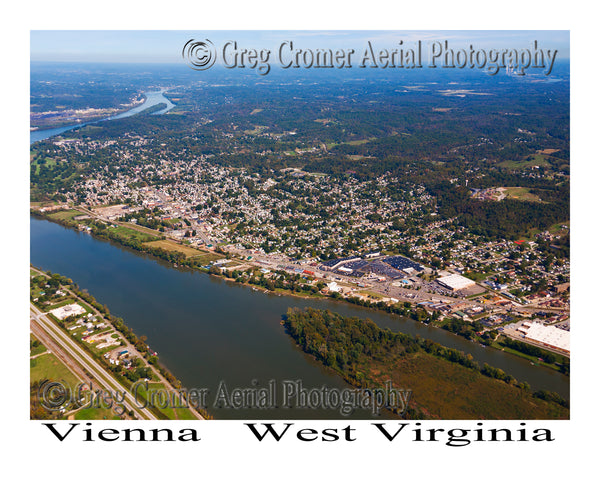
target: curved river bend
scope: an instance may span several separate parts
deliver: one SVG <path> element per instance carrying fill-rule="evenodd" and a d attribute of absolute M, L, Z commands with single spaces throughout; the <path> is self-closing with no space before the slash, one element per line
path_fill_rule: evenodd
<path fill-rule="evenodd" d="M 306 299 L 268 294 L 201 273 L 177 269 L 166 263 L 47 221 L 31 217 L 30 221 L 31 243 L 30 260 L 33 265 L 67 276 L 94 295 L 100 303 L 108 305 L 113 314 L 123 318 L 138 336 L 146 335 L 150 346 L 159 353 L 162 362 L 189 388 L 209 388 L 213 400 L 219 382 L 226 381 L 227 388 L 250 387 L 255 379 L 261 387 L 274 378 L 279 388 L 281 380 L 302 380 L 305 387 L 315 388 L 324 385 L 341 389 L 349 387 L 341 378 L 327 371 L 301 351 L 280 325 L 281 319 L 289 307 L 327 308 L 346 315 L 370 318 L 382 327 L 424 337 L 471 354 L 480 365 L 486 363 L 502 369 L 521 381 L 527 381 L 533 390 L 542 389 L 557 391 L 565 398 L 569 398 L 569 379 L 559 373 L 531 365 L 529 361 L 489 348 L 485 348 L 438 328 L 428 326 L 392 315 L 332 300 Z M 290 418 L 290 410 L 239 410 L 219 409 L 211 411 L 217 418 Z M 342 418 L 333 410 L 295 410 L 293 418 Z M 359 412 L 355 418 L 371 418 L 364 412 Z"/>
<path fill-rule="evenodd" d="M 40 130 L 35 130 L 30 132 L 30 144 L 55 136 L 68 131 L 88 125 L 110 120 L 115 120 L 128 117 L 134 115 L 154 106 L 163 103 L 167 105 L 165 108 L 153 113 L 156 115 L 165 113 L 172 109 L 175 105 L 162 94 L 167 90 L 163 90 L 144 93 L 146 99 L 143 104 L 121 113 L 102 119 L 89 122 L 65 126 L 56 128 Z"/>

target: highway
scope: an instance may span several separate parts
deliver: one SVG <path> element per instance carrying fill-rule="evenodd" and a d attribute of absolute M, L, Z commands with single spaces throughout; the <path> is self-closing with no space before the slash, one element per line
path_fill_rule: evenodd
<path fill-rule="evenodd" d="M 63 353 L 54 352 L 64 361 L 65 353 L 72 359 L 67 365 L 74 370 L 79 370 L 79 376 L 81 376 L 81 368 L 93 375 L 95 383 L 106 392 L 122 392 L 125 388 L 98 365 L 94 359 L 78 345 L 50 319 L 42 312 L 30 303 L 30 313 L 33 331 L 40 327 L 49 338 L 62 349 Z M 132 395 L 128 393 L 123 402 L 123 406 L 129 411 L 135 412 L 137 418 L 141 419 L 156 420 L 157 418 L 149 410 L 142 408 L 127 397 Z"/>

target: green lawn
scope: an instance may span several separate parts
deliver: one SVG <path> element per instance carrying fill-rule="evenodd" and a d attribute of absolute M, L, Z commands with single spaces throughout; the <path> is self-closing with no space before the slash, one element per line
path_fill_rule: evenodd
<path fill-rule="evenodd" d="M 118 226 L 111 231 L 124 239 L 136 239 L 143 243 L 144 242 L 148 242 L 158 240 L 159 237 L 135 230 L 127 227 L 122 226 Z"/>
<path fill-rule="evenodd" d="M 474 281 L 479 282 L 486 279 L 490 274 L 491 273 L 478 272 L 474 272 L 471 271 L 464 273 L 464 276 Z M 478 294 L 477 294 L 473 296 L 480 295 Z"/>
<path fill-rule="evenodd" d="M 84 214 L 80 211 L 72 209 L 68 209 L 70 210 L 63 210 L 52 213 L 49 214 L 48 217 L 58 220 L 71 220 L 75 217 L 82 215 Z"/>
<path fill-rule="evenodd" d="M 535 154 L 521 160 L 506 160 L 500 163 L 499 166 L 507 168 L 529 168 L 535 166 L 546 166 L 550 165 L 547 159 L 549 155 L 539 154 Z"/>
<path fill-rule="evenodd" d="M 119 420 L 122 418 L 117 415 L 112 411 L 108 409 L 100 408 L 84 408 L 74 413 L 75 420 L 101 420 L 105 419 L 112 420 Z"/>
<path fill-rule="evenodd" d="M 541 202 L 541 199 L 536 195 L 532 193 L 529 188 L 525 187 L 505 187 L 506 191 L 507 197 L 508 198 L 526 201 Z"/>
<path fill-rule="evenodd" d="M 30 382 L 46 380 L 62 382 L 73 388 L 80 382 L 71 371 L 53 354 L 49 353 L 30 360 Z"/>

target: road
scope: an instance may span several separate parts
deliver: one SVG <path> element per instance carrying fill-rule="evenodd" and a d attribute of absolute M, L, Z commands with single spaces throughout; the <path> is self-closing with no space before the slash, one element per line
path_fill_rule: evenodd
<path fill-rule="evenodd" d="M 44 336 L 48 336 L 55 345 L 53 352 L 63 360 L 66 360 L 67 365 L 72 369 L 79 372 L 78 376 L 82 378 L 90 378 L 83 370 L 90 373 L 94 378 L 95 383 L 105 391 L 116 392 L 122 392 L 124 387 L 100 367 L 93 358 L 78 345 L 51 320 L 42 312 L 33 305 L 30 304 L 30 313 L 33 331 L 39 333 L 39 329 L 43 330 Z M 158 419 L 148 410 L 142 408 L 127 398 L 122 402 L 127 411 L 134 411 L 137 418 L 143 419 L 154 420 Z M 62 352 L 57 353 L 56 344 Z"/>
<path fill-rule="evenodd" d="M 153 374 L 164 387 L 166 391 L 172 395 L 172 398 L 178 398 L 180 392 L 176 390 L 166 378 L 161 374 L 159 370 L 152 365 L 142 356 L 136 357 L 143 362 L 143 366 L 151 369 Z M 89 382 L 92 377 L 83 377 L 87 374 L 70 358 L 65 356 L 62 360 L 73 372 L 76 376 Z M 40 325 L 37 325 L 36 333 L 40 336 L 44 336 L 46 341 L 44 343 L 50 349 L 49 343 L 53 343 L 53 351 L 60 350 L 56 344 L 52 340 L 45 331 L 41 330 Z M 124 348 L 132 352 L 136 350 L 135 346 L 125 338 L 121 336 L 121 340 L 124 344 Z M 189 410 L 197 419 L 202 420 L 206 419 L 194 408 L 190 406 Z M 98 318 L 104 317 L 96 308 L 88 304 L 88 306 Z M 77 298 L 69 289 L 65 289 L 69 296 L 75 299 Z M 41 275 L 45 275 L 45 273 L 34 267 L 29 267 Z M 31 305 L 39 314 L 44 314 L 38 309 Z M 67 334 L 66 337 L 69 341 L 74 342 Z M 57 326 L 49 319 L 48 319 L 55 328 Z M 64 333 L 62 330 L 58 329 L 58 333 Z M 174 409 L 175 414 L 177 417 L 177 409 Z M 32 320 L 32 330 L 34 329 Z M 78 368 L 78 372 L 73 370 Z M 73 344 L 80 348 L 76 343 Z"/>

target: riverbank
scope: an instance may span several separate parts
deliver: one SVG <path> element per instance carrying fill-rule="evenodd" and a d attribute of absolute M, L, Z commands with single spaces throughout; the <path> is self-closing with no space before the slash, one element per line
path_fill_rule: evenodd
<path fill-rule="evenodd" d="M 46 125 L 44 128 L 38 127 L 33 130 L 30 129 L 30 144 L 58 135 L 65 132 L 106 121 L 124 118 L 146 111 L 148 109 L 153 109 L 151 114 L 164 114 L 176 106 L 167 98 L 162 94 L 168 90 L 164 89 L 157 92 L 143 92 L 139 94 L 142 98 L 139 102 L 135 102 L 122 109 L 116 109 L 107 116 L 101 115 L 83 119 L 79 119 L 73 124 L 74 120 L 62 122 L 58 122 L 50 127 Z M 155 109 L 156 105 L 162 105 L 162 107 Z"/>
<path fill-rule="evenodd" d="M 284 271 L 276 271 L 278 275 L 284 276 L 284 280 L 277 282 L 265 277 L 258 266 L 252 267 L 252 275 L 242 276 L 232 271 L 214 266 L 206 269 L 206 255 L 219 259 L 226 259 L 226 254 L 213 251 L 196 249 L 199 255 L 190 257 L 181 251 L 184 246 L 187 250 L 192 248 L 178 243 L 173 240 L 166 240 L 162 233 L 145 227 L 117 222 L 109 222 L 99 223 L 92 217 L 74 220 L 76 216 L 90 214 L 88 210 L 66 209 L 55 211 L 41 211 L 40 204 L 30 210 L 32 215 L 54 222 L 69 228 L 86 231 L 93 236 L 107 240 L 165 261 L 178 268 L 185 268 L 204 273 L 269 294 L 289 296 L 293 298 L 334 300 L 394 315 L 436 328 L 442 328 L 452 334 L 466 338 L 483 346 L 492 346 L 493 339 L 487 332 L 482 335 L 470 334 L 469 338 L 448 328 L 448 321 L 436 322 L 422 307 L 404 303 L 392 304 L 367 300 L 352 296 L 342 296 L 336 293 L 322 294 L 323 283 L 318 289 L 318 282 L 308 284 L 298 275 L 291 275 Z M 568 375 L 568 369 L 557 368 L 552 364 L 539 362 L 539 366 Z M 162 242 L 161 247 L 155 246 L 158 239 L 162 239 L 166 242 L 172 242 L 172 247 Z M 516 355 L 511 349 L 503 351 L 503 354 L 513 355 L 524 358 L 522 355 Z M 107 228 L 106 223 L 118 226 L 118 229 Z M 470 327 L 466 322 L 462 322 L 461 326 Z M 141 232 L 149 237 L 140 237 Z"/>
<path fill-rule="evenodd" d="M 214 389 L 224 379 L 228 385 L 250 387 L 252 379 L 258 379 L 261 385 L 273 378 L 280 384 L 286 380 L 301 379 L 315 387 L 326 385 L 348 388 L 342 379 L 322 370 L 322 366 L 295 347 L 280 325 L 283 315 L 290 307 L 328 309 L 346 316 L 354 316 L 375 321 L 381 328 L 425 338 L 473 356 L 481 365 L 485 363 L 501 369 L 523 382 L 528 382 L 533 390 L 557 391 L 565 398 L 569 399 L 569 378 L 559 373 L 532 365 L 524 359 L 479 345 L 447 331 L 374 309 L 370 309 L 325 297 L 317 298 L 279 294 L 256 287 L 252 288 L 218 275 L 203 275 L 201 270 L 178 266 L 111 241 L 32 216 L 30 220 L 31 244 L 31 262 L 45 269 L 60 272 L 89 289 L 101 303 L 109 305 L 113 313 L 127 320 L 127 324 L 139 335 L 147 336 L 151 344 L 161 355 L 161 359 L 186 386 Z M 324 411 L 238 411 L 208 410 L 217 418 L 337 418 L 335 413 Z"/>
<path fill-rule="evenodd" d="M 56 272 L 44 271 L 34 266 L 30 266 L 30 302 L 38 309 L 48 315 L 58 327 L 68 333 L 69 337 L 91 356 L 97 364 L 110 373 L 130 392 L 134 392 L 134 386 L 141 381 L 150 379 L 151 391 L 163 390 L 176 397 L 181 397 L 182 383 L 159 360 L 158 355 L 147 345 L 145 336 L 138 336 L 125 323 L 122 319 L 111 314 L 107 306 L 101 304 L 85 290 L 81 290 L 72 280 Z M 182 420 L 205 419 L 212 417 L 202 408 L 195 408 L 197 413 L 191 412 L 192 406 L 179 406 L 154 404 L 146 398 L 145 388 L 135 388 L 140 395 L 140 400 L 146 403 L 146 407 L 159 419 Z M 56 309 L 70 305 L 79 306 L 84 312 L 78 315 L 56 318 Z M 135 418 L 132 412 L 123 412 L 122 417 L 126 413 Z M 56 378 L 45 378 L 50 381 L 56 381 Z M 125 364 L 131 365 L 125 369 Z"/>
<path fill-rule="evenodd" d="M 531 392 L 528 384 L 519 382 L 501 370 L 485 364 L 481 367 L 468 355 L 427 340 L 400 333 L 394 333 L 380 329 L 376 324 L 356 318 L 346 317 L 327 310 L 291 309 L 287 313 L 284 323 L 286 331 L 303 351 L 340 375 L 349 383 L 359 388 L 374 391 L 387 391 L 393 389 L 411 393 L 409 403 L 400 405 L 389 405 L 395 413 L 403 414 L 409 419 L 448 419 L 569 419 L 569 403 L 554 393 L 543 391 Z"/>

